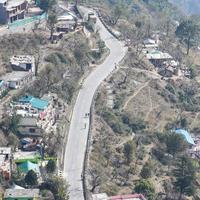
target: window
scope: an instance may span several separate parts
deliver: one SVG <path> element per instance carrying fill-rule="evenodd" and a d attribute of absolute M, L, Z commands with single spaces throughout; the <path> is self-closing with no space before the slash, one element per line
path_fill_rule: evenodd
<path fill-rule="evenodd" d="M 30 133 L 35 133 L 36 132 L 35 128 L 31 128 L 29 129 Z"/>
<path fill-rule="evenodd" d="M 27 63 L 29 64 L 26 64 L 26 70 L 30 70 L 32 68 L 32 64 L 31 63 Z"/>

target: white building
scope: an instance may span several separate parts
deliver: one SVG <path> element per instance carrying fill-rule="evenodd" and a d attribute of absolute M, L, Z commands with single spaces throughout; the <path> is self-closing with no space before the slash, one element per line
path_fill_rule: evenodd
<path fill-rule="evenodd" d="M 0 79 L 4 81 L 4 82 L 9 88 L 16 89 L 23 87 L 24 85 L 30 83 L 33 79 L 33 75 L 34 77 L 33 73 L 29 72 L 21 71 L 13 71 L 13 72 L 5 74 L 5 75 L 0 78 Z"/>
<path fill-rule="evenodd" d="M 157 49 L 158 48 L 158 44 L 157 41 L 149 38 L 147 39 L 146 39 L 143 41 L 144 49 Z"/>

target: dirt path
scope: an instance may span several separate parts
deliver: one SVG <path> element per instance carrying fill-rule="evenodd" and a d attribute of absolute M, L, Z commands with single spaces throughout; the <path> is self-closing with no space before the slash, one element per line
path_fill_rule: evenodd
<path fill-rule="evenodd" d="M 195 123 L 197 120 L 199 116 L 200 112 L 196 113 L 196 115 L 192 122 L 190 126 L 192 127 Z"/>
<path fill-rule="evenodd" d="M 141 90 L 145 88 L 147 85 L 148 87 L 148 85 L 150 81 L 147 81 L 144 85 L 140 87 L 137 91 L 132 94 L 134 95 L 131 95 L 125 103 L 123 107 L 123 109 L 124 111 L 127 107 L 129 103 L 133 98 L 139 94 Z"/>
<path fill-rule="evenodd" d="M 145 117 L 145 121 L 147 121 L 147 120 L 149 116 L 149 115 L 153 109 L 153 107 L 151 95 L 151 89 L 152 88 L 148 87 L 149 91 L 149 98 L 150 104 L 150 108 L 148 112 Z"/>

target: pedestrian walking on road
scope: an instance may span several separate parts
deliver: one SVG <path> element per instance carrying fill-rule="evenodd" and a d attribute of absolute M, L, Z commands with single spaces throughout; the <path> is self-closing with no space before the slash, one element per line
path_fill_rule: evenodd
<path fill-rule="evenodd" d="M 84 129 L 86 129 L 86 122 L 84 125 Z"/>

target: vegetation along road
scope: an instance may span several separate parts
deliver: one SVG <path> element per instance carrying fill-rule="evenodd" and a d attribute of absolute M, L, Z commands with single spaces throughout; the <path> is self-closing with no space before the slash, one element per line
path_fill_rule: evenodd
<path fill-rule="evenodd" d="M 83 84 L 82 88 L 79 93 L 75 105 L 71 121 L 68 139 L 65 153 L 64 164 L 64 175 L 68 182 L 70 186 L 69 190 L 70 194 L 70 200 L 84 200 L 82 182 L 81 177 L 83 166 L 84 158 L 89 130 L 89 118 L 85 118 L 85 113 L 89 113 L 92 102 L 93 97 L 98 87 L 105 78 L 113 71 L 115 67 L 115 63 L 119 63 L 122 59 L 126 53 L 126 49 L 123 44 L 111 35 L 103 25 L 98 18 L 97 23 L 101 38 L 105 41 L 106 45 L 110 50 L 110 54 L 105 61 L 94 70 L 86 79 Z M 85 13 L 89 11 L 84 8 Z"/>

